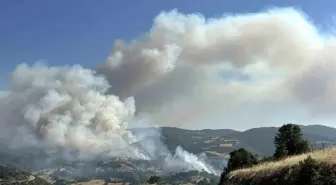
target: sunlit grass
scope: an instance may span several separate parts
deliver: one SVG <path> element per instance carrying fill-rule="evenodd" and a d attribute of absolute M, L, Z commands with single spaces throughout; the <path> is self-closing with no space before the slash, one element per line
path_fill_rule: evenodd
<path fill-rule="evenodd" d="M 244 178 L 242 179 L 250 178 L 254 176 L 259 176 L 268 175 L 287 167 L 290 167 L 295 165 L 307 158 L 309 156 L 310 156 L 319 162 L 325 162 L 331 164 L 336 164 L 336 149 L 334 148 L 332 149 L 326 149 L 313 152 L 295 156 L 290 157 L 279 161 L 262 163 L 258 165 L 249 168 L 236 170 L 231 172 L 228 176 L 230 178 Z"/>

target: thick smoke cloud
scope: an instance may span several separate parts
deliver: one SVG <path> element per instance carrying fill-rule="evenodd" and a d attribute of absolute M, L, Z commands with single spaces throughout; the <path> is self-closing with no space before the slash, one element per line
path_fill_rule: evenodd
<path fill-rule="evenodd" d="M 144 38 L 127 43 L 120 41 L 115 42 L 110 57 L 103 63 L 98 65 L 98 71 L 106 75 L 112 87 L 111 91 L 122 97 L 134 96 L 138 112 L 150 113 L 157 124 L 193 128 L 193 124 L 202 118 L 217 114 L 224 119 L 230 117 L 231 121 L 240 125 L 230 126 L 234 128 L 247 128 L 241 126 L 242 122 L 259 122 L 261 117 L 248 114 L 246 120 L 242 120 L 240 115 L 255 109 L 266 110 L 261 116 L 271 115 L 263 121 L 268 124 L 273 121 L 274 115 L 282 114 L 282 111 L 303 105 L 299 111 L 304 112 L 311 109 L 331 109 L 326 104 L 333 105 L 323 97 L 332 96 L 332 92 L 325 94 L 324 90 L 316 88 L 322 85 L 317 79 L 315 85 L 311 78 L 318 76 L 326 83 L 331 83 L 333 74 L 329 66 L 334 61 L 330 52 L 333 47 L 333 35 L 327 37 L 321 34 L 319 28 L 313 24 L 305 14 L 295 9 L 289 8 L 273 9 L 258 13 L 232 15 L 228 14 L 218 18 L 207 19 L 199 14 L 183 14 L 176 11 L 163 12 L 155 18 L 153 26 Z M 331 84 L 324 84 L 325 88 Z M 320 100 L 312 100 L 318 97 Z"/>
<path fill-rule="evenodd" d="M 49 67 L 41 65 L 31 66 L 21 64 L 13 71 L 9 90 L 0 94 L 0 112 L 1 120 L 0 137 L 11 141 L 11 147 L 18 148 L 40 147 L 47 151 L 56 150 L 78 152 L 85 157 L 103 153 L 110 156 L 150 159 L 157 154 L 168 152 L 165 147 L 159 147 L 163 143 L 143 140 L 140 133 L 135 135 L 128 130 L 130 124 L 138 127 L 144 115 L 148 120 L 145 125 L 159 125 L 180 126 L 192 128 L 200 122 L 206 123 L 215 119 L 224 119 L 222 128 L 233 123 L 237 129 L 247 122 L 270 123 L 273 119 L 289 113 L 286 109 L 295 110 L 298 106 L 310 115 L 332 116 L 336 100 L 335 65 L 336 59 L 332 53 L 336 48 L 335 35 L 322 35 L 319 30 L 303 13 L 291 8 L 286 9 L 275 9 L 253 14 L 227 15 L 217 18 L 207 19 L 199 14 L 185 15 L 176 11 L 163 12 L 155 18 L 153 26 L 144 37 L 129 43 L 119 40 L 114 43 L 110 56 L 103 63 L 99 63 L 95 69 L 86 69 L 80 66 Z M 167 154 L 167 160 L 185 161 L 186 166 L 211 171 L 207 166 L 196 157 L 178 148 L 175 155 Z"/>
<path fill-rule="evenodd" d="M 34 154 L 42 152 L 40 159 L 51 164 L 58 160 L 64 161 L 81 160 L 92 160 L 98 157 L 101 159 L 115 157 L 149 160 L 157 160 L 161 158 L 166 162 L 162 164 L 167 172 L 173 170 L 204 170 L 210 173 L 218 173 L 196 156 L 185 151 L 181 148 L 177 148 L 176 154 L 171 154 L 160 140 L 160 132 L 155 128 L 151 134 L 147 130 L 133 134 L 129 129 L 128 122 L 134 121 L 135 106 L 133 97 L 122 101 L 117 96 L 105 93 L 110 87 L 104 77 L 89 69 L 85 69 L 79 66 L 53 67 L 48 67 L 41 65 L 30 66 L 23 64 L 18 66 L 12 74 L 10 92 L 1 94 L 1 115 L 2 119 L 1 134 L 2 139 L 9 143 L 10 148 L 17 151 Z M 139 118 L 137 126 L 145 126 Z M 40 166 L 49 166 L 43 164 Z"/>
<path fill-rule="evenodd" d="M 333 116 L 335 112 L 336 94 L 336 75 L 335 71 L 336 67 L 336 58 L 334 52 L 336 49 L 336 37 L 330 37 L 324 41 L 323 45 L 320 49 L 313 53 L 310 63 L 302 68 L 302 70 L 297 73 L 293 74 L 288 80 L 289 86 L 291 88 L 293 95 L 299 102 L 303 103 L 308 106 L 308 108 L 313 116 Z"/>
<path fill-rule="evenodd" d="M 112 152 L 111 156 L 133 156 L 132 150 L 129 150 L 129 145 L 137 140 L 127 131 L 128 125 L 127 120 L 132 118 L 135 112 L 134 99 L 130 98 L 121 102 L 117 96 L 104 94 L 109 87 L 107 81 L 103 77 L 95 75 L 94 71 L 77 66 L 69 67 L 48 67 L 40 65 L 32 66 L 24 65 L 18 65 L 12 75 L 10 93 L 2 97 L 1 102 L 1 114 L 2 122 L 1 135 L 13 135 L 17 134 L 16 140 L 12 140 L 14 147 L 26 147 L 32 145 L 56 146 L 93 153 L 98 152 Z M 21 131 L 17 133 L 11 131 L 17 131 L 17 130 Z"/>

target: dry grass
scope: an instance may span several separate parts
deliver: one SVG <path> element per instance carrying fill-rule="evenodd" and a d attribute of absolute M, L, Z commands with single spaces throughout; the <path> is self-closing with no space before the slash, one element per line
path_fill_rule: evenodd
<path fill-rule="evenodd" d="M 309 156 L 310 156 L 319 162 L 325 162 L 331 164 L 336 164 L 336 148 L 332 148 L 334 149 L 328 149 L 317 151 L 310 153 L 294 156 L 279 161 L 271 162 L 267 162 L 251 167 L 252 168 L 241 169 L 233 171 L 229 174 L 229 178 L 251 178 L 254 176 L 262 176 L 267 174 L 268 175 L 273 173 L 284 168 L 293 166 L 294 165 L 298 164 Z"/>

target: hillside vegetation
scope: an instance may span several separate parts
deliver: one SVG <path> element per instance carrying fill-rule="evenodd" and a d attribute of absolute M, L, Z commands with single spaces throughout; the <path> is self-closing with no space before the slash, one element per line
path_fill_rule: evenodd
<path fill-rule="evenodd" d="M 0 167 L 0 185 L 51 185 L 51 184 L 44 180 L 38 177 L 34 176 L 29 173 L 18 169 L 14 169 L 1 166 Z"/>
<path fill-rule="evenodd" d="M 312 149 L 309 145 L 308 141 L 304 139 L 301 129 L 298 125 L 290 124 L 286 124 L 279 128 L 277 133 L 275 134 L 273 142 L 275 147 L 274 155 L 259 160 L 248 151 L 243 148 L 234 151 L 230 153 L 230 158 L 228 162 L 228 166 L 224 169 L 219 185 L 280 185 L 284 184 L 289 185 L 336 185 L 336 148 L 327 148 L 325 149 L 312 151 Z"/>
<path fill-rule="evenodd" d="M 295 156 L 287 158 L 282 160 L 262 163 L 252 167 L 233 171 L 228 174 L 227 179 L 224 184 L 227 185 L 281 185 L 283 184 L 290 185 L 294 184 L 317 185 L 321 184 L 332 185 L 336 184 L 336 149 L 327 149 Z"/>
<path fill-rule="evenodd" d="M 326 163 L 330 165 L 335 165 L 336 163 L 336 148 L 331 148 L 333 149 L 325 149 L 307 153 L 299 155 L 289 157 L 281 160 L 262 163 L 249 168 L 241 169 L 233 171 L 229 174 L 229 178 L 241 178 L 243 179 L 252 178 L 256 176 L 261 176 L 270 175 L 276 173 L 276 172 L 285 168 L 292 167 L 296 165 L 310 157 L 314 160 L 319 163 Z"/>

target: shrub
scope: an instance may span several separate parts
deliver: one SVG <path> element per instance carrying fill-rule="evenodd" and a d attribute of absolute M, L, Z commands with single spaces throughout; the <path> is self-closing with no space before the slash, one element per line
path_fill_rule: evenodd
<path fill-rule="evenodd" d="M 162 179 L 158 176 L 151 176 L 148 181 L 149 184 L 155 184 L 160 182 L 161 180 Z"/>

